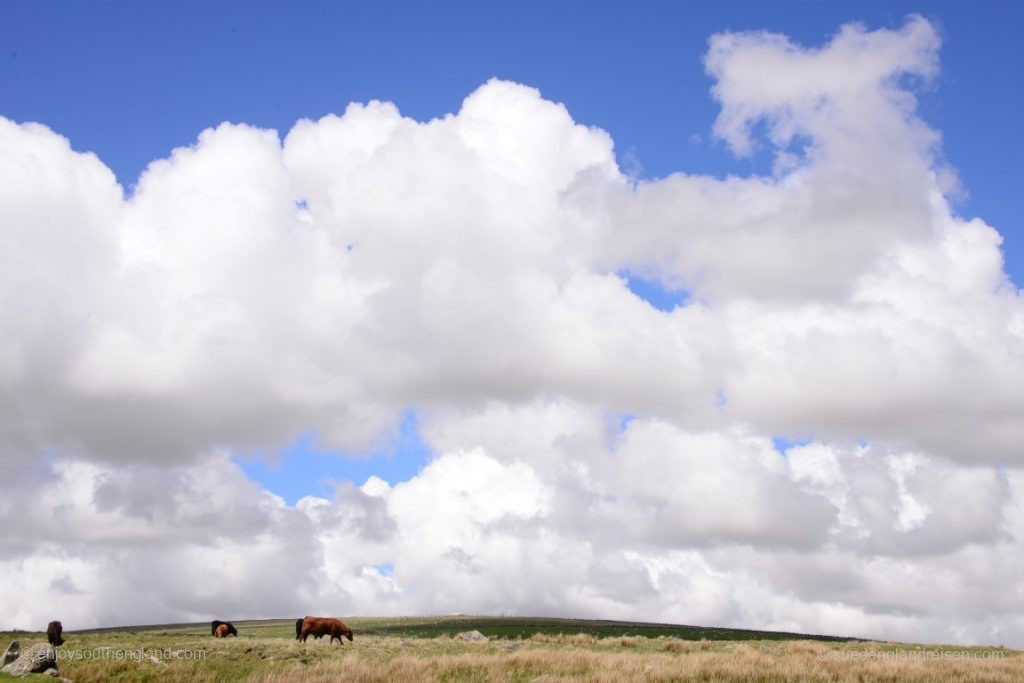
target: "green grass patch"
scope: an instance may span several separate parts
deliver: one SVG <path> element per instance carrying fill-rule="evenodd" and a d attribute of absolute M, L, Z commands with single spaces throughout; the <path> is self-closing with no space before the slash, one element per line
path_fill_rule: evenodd
<path fill-rule="evenodd" d="M 650 638 L 672 637 L 684 640 L 746 641 L 751 640 L 809 640 L 839 642 L 859 640 L 840 636 L 799 634 L 795 633 L 622 621 L 524 617 L 488 617 L 456 616 L 452 617 L 406 618 L 380 621 L 369 620 L 361 626 L 364 632 L 373 634 L 425 638 L 452 636 L 459 632 L 476 630 L 490 637 L 501 639 L 525 639 L 537 633 L 552 635 L 563 634 L 588 634 L 597 638 L 616 637 L 626 635 Z"/>

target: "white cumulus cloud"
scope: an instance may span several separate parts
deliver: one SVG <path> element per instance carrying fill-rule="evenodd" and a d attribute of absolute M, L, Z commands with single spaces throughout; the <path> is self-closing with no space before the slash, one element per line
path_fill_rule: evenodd
<path fill-rule="evenodd" d="M 804 47 L 769 33 L 715 34 L 703 61 L 722 111 L 712 132 L 740 156 L 764 146 L 776 156 L 771 175 L 717 178 L 684 174 L 637 181 L 619 169 L 609 134 L 574 122 L 569 111 L 528 86 L 492 79 L 449 115 L 420 123 L 387 102 L 351 104 L 343 114 L 299 122 L 286 134 L 226 122 L 150 166 L 127 194 L 100 160 L 42 125 L 0 119 L 0 612 L 10 627 L 33 627 L 59 616 L 68 627 L 307 614 L 492 612 L 624 618 L 923 640 L 1024 642 L 1021 503 L 1024 430 L 1024 303 L 1004 272 L 997 229 L 954 212 L 940 135 L 916 114 L 915 86 L 939 78 L 939 34 L 929 21 L 913 16 L 897 31 L 846 25 L 822 47 Z M 305 497 L 293 506 L 245 477 L 231 454 L 276 449 L 309 432 L 326 448 L 365 452 L 379 448 L 410 408 L 436 457 L 407 482 L 339 482 L 330 498 Z M 627 271 L 691 293 L 685 303 L 666 313 L 629 290 Z M 795 444 L 779 454 L 773 436 Z"/>

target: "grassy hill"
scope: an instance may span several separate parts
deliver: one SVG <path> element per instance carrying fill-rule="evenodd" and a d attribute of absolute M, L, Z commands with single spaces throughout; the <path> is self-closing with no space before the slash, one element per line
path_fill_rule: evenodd
<path fill-rule="evenodd" d="M 295 619 L 235 621 L 240 637 L 212 639 L 208 622 L 133 626 L 65 632 L 66 644 L 58 649 L 60 674 L 78 683 L 106 681 L 249 681 L 263 683 L 322 681 L 409 683 L 416 681 L 511 681 L 519 683 L 562 680 L 605 682 L 634 681 L 883 681 L 904 680 L 925 683 L 954 680 L 1024 681 L 1024 659 L 1019 652 L 999 647 L 975 648 L 911 645 L 802 634 L 634 622 L 521 617 L 446 616 L 442 617 L 344 618 L 355 634 L 355 642 L 295 641 Z M 0 649 L 16 638 L 25 646 L 45 639 L 45 633 L 0 632 Z M 474 629 L 489 637 L 484 642 L 467 642 L 452 636 Z"/>
<path fill-rule="evenodd" d="M 460 632 L 476 630 L 491 638 L 506 639 L 524 639 L 539 633 L 553 635 L 589 634 L 598 638 L 625 636 L 640 636 L 649 638 L 670 637 L 685 640 L 743 641 L 752 640 L 782 640 L 855 641 L 860 639 L 838 636 L 652 623 L 624 621 L 571 619 L 540 617 L 501 617 L 454 615 L 439 617 L 362 617 L 346 618 L 346 623 L 357 632 L 381 636 L 400 636 L 408 638 L 432 638 L 455 635 Z M 144 625 L 79 631 L 83 634 L 124 631 L 140 633 L 147 632 L 164 632 L 168 634 L 209 635 L 209 622 L 195 624 Z M 294 619 L 234 621 L 233 623 L 250 635 L 261 637 L 294 637 Z"/>

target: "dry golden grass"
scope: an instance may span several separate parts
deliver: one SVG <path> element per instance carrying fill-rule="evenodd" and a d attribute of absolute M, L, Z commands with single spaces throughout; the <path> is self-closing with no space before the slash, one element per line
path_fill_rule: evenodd
<path fill-rule="evenodd" d="M 821 642 L 804 640 L 798 641 L 785 641 L 780 644 L 783 649 L 786 653 L 820 655 L 829 651 L 828 646 Z"/>
<path fill-rule="evenodd" d="M 574 645 L 578 646 L 594 644 L 598 642 L 596 637 L 590 634 L 583 633 L 571 634 L 555 634 L 537 633 L 530 637 L 530 642 L 537 643 L 543 643 L 563 645 Z"/>
<path fill-rule="evenodd" d="M 585 681 L 597 683 L 625 681 L 705 681 L 742 682 L 816 681 L 834 683 L 870 681 L 906 681 L 926 683 L 945 681 L 1024 681 L 1024 656 L 1018 651 L 995 648 L 926 647 L 885 643 L 827 643 L 807 641 L 694 641 L 626 635 L 599 639 L 587 634 L 536 635 L 524 640 L 492 640 L 485 643 L 467 643 L 447 637 L 421 638 L 356 634 L 355 642 L 342 647 L 322 641 L 297 642 L 282 629 L 261 634 L 254 628 L 237 638 L 213 639 L 197 630 L 142 633 L 128 631 L 74 635 L 73 646 L 100 649 L 159 648 L 204 650 L 202 662 L 173 658 L 167 661 L 70 661 L 61 663 L 61 674 L 79 683 L 114 680 L 180 683 L 187 681 L 244 681 L 268 683 L 333 681 L 407 683 L 426 681 L 508 682 Z"/>
<path fill-rule="evenodd" d="M 693 652 L 681 655 L 642 651 L 614 652 L 575 649 L 559 650 L 527 650 L 504 655 L 478 653 L 435 656 L 402 655 L 378 664 L 351 654 L 332 660 L 325 660 L 307 668 L 295 668 L 249 679 L 263 683 L 283 683 L 287 681 L 327 682 L 342 679 L 352 682 L 409 683 L 416 681 L 554 681 L 567 680 L 607 683 L 623 681 L 814 681 L 843 683 L 869 681 L 909 681 L 923 683 L 936 683 L 948 681 L 1009 682 L 1024 679 L 1024 667 L 1019 657 L 1000 660 L 887 662 L 830 659 L 806 652 L 775 655 L 741 643 L 728 650 Z"/>
<path fill-rule="evenodd" d="M 692 641 L 687 641 L 674 638 L 665 639 L 662 646 L 664 650 L 671 652 L 691 652 L 696 649 L 696 643 Z"/>

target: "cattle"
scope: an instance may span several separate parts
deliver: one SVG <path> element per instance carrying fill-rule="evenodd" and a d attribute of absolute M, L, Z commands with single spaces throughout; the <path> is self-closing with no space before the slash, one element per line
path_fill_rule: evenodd
<path fill-rule="evenodd" d="M 303 618 L 296 619 L 296 641 L 301 637 L 302 624 L 304 620 Z M 322 634 L 312 634 L 316 640 L 324 636 Z"/>
<path fill-rule="evenodd" d="M 226 626 L 226 635 L 233 635 L 237 637 L 238 634 L 236 629 L 231 623 L 217 620 L 213 620 L 211 623 L 211 635 L 217 636 L 217 629 L 221 626 Z M 225 636 L 218 636 L 219 637 L 227 637 Z"/>
<path fill-rule="evenodd" d="M 351 630 L 342 622 L 335 618 L 329 618 L 306 616 L 302 621 L 302 627 L 300 633 L 300 638 L 304 643 L 309 635 L 320 636 L 330 636 L 330 642 L 337 638 L 339 642 L 339 646 L 343 645 L 342 636 L 347 637 L 349 641 L 353 641 L 353 635 Z"/>
<path fill-rule="evenodd" d="M 61 645 L 65 642 L 62 637 L 62 625 L 60 621 L 51 621 L 47 627 L 47 638 L 50 645 L 57 646 Z"/>
<path fill-rule="evenodd" d="M 215 637 L 220 638 L 224 638 L 228 637 L 229 633 L 228 627 L 226 624 L 222 624 L 216 628 L 215 633 Z"/>

